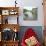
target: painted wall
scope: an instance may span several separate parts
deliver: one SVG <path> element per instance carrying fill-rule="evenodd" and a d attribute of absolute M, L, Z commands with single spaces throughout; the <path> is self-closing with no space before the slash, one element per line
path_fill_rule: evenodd
<path fill-rule="evenodd" d="M 42 2 L 44 1 L 40 0 L 34 0 L 36 1 L 32 0 L 17 0 L 17 2 L 18 4 L 16 5 L 20 7 L 19 11 L 20 15 L 19 13 L 20 17 L 19 20 L 19 24 L 22 26 L 43 26 L 44 22 L 42 21 L 44 21 L 43 10 Z M 37 7 L 38 9 L 38 20 L 34 21 L 24 21 L 23 18 L 23 7 Z M 12 6 L 10 7 L 14 6 L 15 6 L 15 5 L 14 1 L 16 0 L 8 0 L 10 1 L 6 0 L 0 0 L 0 6 L 2 7 L 6 6 L 4 7 L 8 7 Z"/>

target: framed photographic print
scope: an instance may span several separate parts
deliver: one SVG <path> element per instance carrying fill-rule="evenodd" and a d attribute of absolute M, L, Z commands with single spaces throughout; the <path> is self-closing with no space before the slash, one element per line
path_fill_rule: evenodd
<path fill-rule="evenodd" d="M 2 15 L 9 15 L 9 10 L 2 10 Z"/>
<path fill-rule="evenodd" d="M 37 12 L 38 8 L 34 7 L 24 7 L 23 10 L 23 15 L 24 13 L 23 19 L 26 20 L 30 21 L 30 20 L 34 21 L 32 20 L 37 20 L 37 14 L 38 16 Z"/>
<path fill-rule="evenodd" d="M 14 10 L 10 10 L 10 13 L 8 14 L 12 15 L 16 15 L 17 13 L 18 12 Z"/>
<path fill-rule="evenodd" d="M 16 12 L 11 11 L 10 14 L 11 15 L 16 15 L 18 13 Z"/>

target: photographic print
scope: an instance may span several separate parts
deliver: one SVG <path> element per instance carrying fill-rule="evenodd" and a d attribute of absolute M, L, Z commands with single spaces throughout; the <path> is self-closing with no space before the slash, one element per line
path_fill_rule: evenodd
<path fill-rule="evenodd" d="M 2 15 L 9 15 L 9 10 L 2 10 Z"/>
<path fill-rule="evenodd" d="M 33 7 L 24 7 L 23 10 L 24 17 L 22 18 L 25 20 L 30 20 L 28 21 L 33 20 L 37 20 L 37 14 L 38 16 L 37 12 L 38 10 L 37 9 L 39 8 Z"/>

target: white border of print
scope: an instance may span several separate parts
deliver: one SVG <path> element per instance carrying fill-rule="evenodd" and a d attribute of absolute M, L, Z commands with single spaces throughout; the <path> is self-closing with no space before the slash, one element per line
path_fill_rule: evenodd
<path fill-rule="evenodd" d="M 23 7 L 20 12 L 21 13 L 19 17 L 19 22 L 20 26 L 43 26 L 44 25 L 44 21 L 43 23 L 44 19 L 42 7 L 37 7 L 38 9 L 38 19 L 35 21 L 24 21 L 23 18 Z"/>

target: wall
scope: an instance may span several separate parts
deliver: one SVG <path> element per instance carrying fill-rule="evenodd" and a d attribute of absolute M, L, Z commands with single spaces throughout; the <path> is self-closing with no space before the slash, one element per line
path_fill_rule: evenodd
<path fill-rule="evenodd" d="M 17 0 L 17 4 L 18 2 L 17 6 L 21 7 L 20 8 L 19 12 L 20 10 L 20 15 L 19 13 L 20 17 L 19 20 L 19 24 L 22 26 L 44 26 L 44 22 L 43 9 L 42 2 L 44 1 L 40 0 L 34 0 L 36 1 L 32 0 Z M 38 20 L 34 21 L 24 21 L 23 18 L 23 7 L 37 7 L 38 9 Z M 14 1 L 16 0 L 8 0 L 10 1 L 6 0 L 0 0 L 0 6 L 3 7 L 5 6 L 6 7 L 12 6 L 10 7 L 14 6 L 15 6 L 15 5 Z"/>

